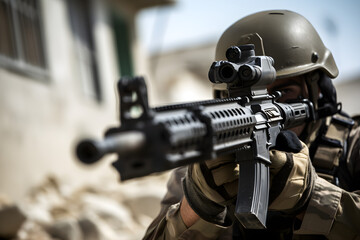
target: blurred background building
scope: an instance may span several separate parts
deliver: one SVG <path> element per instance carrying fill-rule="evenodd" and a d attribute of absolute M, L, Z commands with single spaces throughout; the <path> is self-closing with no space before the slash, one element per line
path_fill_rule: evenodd
<path fill-rule="evenodd" d="M 55 217 L 51 212 L 61 202 L 62 206 L 69 205 L 60 189 L 57 181 L 64 181 L 73 189 L 85 185 L 101 185 L 104 178 L 118 184 L 118 175 L 110 166 L 109 160 L 102 162 L 93 167 L 87 168 L 77 162 L 74 156 L 74 147 L 79 139 L 86 136 L 100 138 L 106 127 L 119 124 L 116 97 L 115 85 L 120 76 L 127 75 L 148 74 L 147 54 L 144 52 L 137 36 L 136 19 L 138 13 L 144 9 L 174 4 L 175 0 L 138 0 L 134 1 L 96 0 L 0 0 L 0 238 L 12 236 L 24 218 L 33 219 L 50 227 Z M 25 217 L 11 207 L 3 207 L 10 202 L 17 202 L 25 213 Z M 128 216 L 116 204 L 115 209 L 109 212 L 118 212 L 117 216 Z M 125 233 L 121 238 L 115 234 L 114 238 L 109 237 L 100 239 L 130 239 Z M 45 194 L 53 191 L 57 192 L 58 201 L 54 200 L 54 196 Z M 31 197 L 33 204 L 27 207 L 23 203 Z M 48 239 L 37 236 L 33 238 L 26 237 L 23 239 Z M 59 234 L 58 239 L 69 239 Z M 118 228 L 122 229 L 124 224 L 120 222 Z M 131 222 L 128 218 L 127 225 L 131 227 Z M 135 227 L 132 233 L 139 232 Z M 131 197 L 131 192 L 127 191 L 127 195 Z M 81 239 L 77 237 L 70 239 Z M 48 198 L 52 199 L 44 202 Z"/>
<path fill-rule="evenodd" d="M 0 227 L 1 223 L 1 195 L 20 203 L 37 187 L 41 185 L 41 194 L 51 193 L 46 206 L 47 213 L 27 208 L 28 212 L 37 212 L 34 218 L 49 225 L 50 219 L 61 216 L 65 208 L 58 209 L 59 202 L 69 205 L 71 198 L 57 184 L 54 178 L 65 182 L 73 189 L 86 185 L 106 186 L 100 184 L 115 183 L 110 188 L 117 200 L 133 211 L 129 212 L 118 206 L 114 206 L 114 210 L 108 208 L 109 202 L 103 199 L 96 203 L 87 199 L 86 204 L 94 204 L 122 217 L 122 221 L 117 220 L 117 226 L 121 231 L 121 225 L 126 224 L 129 234 L 139 232 L 134 226 L 141 226 L 140 235 L 117 235 L 93 239 L 139 239 L 148 223 L 157 212 L 160 198 L 165 190 L 166 176 L 153 179 L 161 190 L 157 192 L 147 180 L 131 181 L 126 188 L 119 191 L 118 174 L 109 166 L 113 158 L 109 157 L 95 166 L 85 167 L 76 161 L 74 154 L 74 146 L 81 137 L 101 138 L 104 130 L 109 126 L 118 125 L 118 109 L 115 85 L 121 75 L 142 75 L 147 78 L 150 105 L 207 99 L 212 97 L 210 84 L 207 78 L 207 72 L 213 60 L 216 41 L 224 30 L 236 20 L 250 13 L 264 9 L 285 8 L 297 11 L 313 21 L 321 36 L 334 39 L 324 43 L 333 51 L 341 72 L 345 70 L 335 82 L 339 99 L 350 114 L 360 114 L 360 106 L 356 103 L 360 86 L 359 72 L 360 63 L 355 62 L 360 46 L 352 46 L 350 51 L 348 43 L 343 41 L 341 36 L 348 37 L 348 25 L 339 23 L 342 18 L 354 25 L 357 21 L 350 18 L 360 16 L 352 13 L 335 15 L 329 10 L 322 25 L 317 20 L 321 13 L 326 13 L 318 3 L 307 7 L 313 11 L 306 11 L 303 5 L 293 6 L 274 1 L 273 6 L 265 1 L 263 5 L 228 9 L 227 5 L 242 4 L 237 1 L 222 2 L 218 7 L 215 2 L 183 0 L 0 0 Z M 136 197 L 135 189 L 140 189 L 143 193 L 151 191 L 155 198 Z M 357 28 L 352 28 L 352 41 L 356 44 L 359 34 Z M 70 238 L 56 236 L 60 239 L 88 239 L 78 237 Z M 352 5 L 347 3 L 345 7 L 350 10 Z M 200 36 L 201 31 L 205 33 L 205 37 Z M 231 14 L 225 11 L 236 11 Z M 53 207 L 55 201 L 57 208 Z"/>
<path fill-rule="evenodd" d="M 137 73 L 146 73 L 147 61 L 136 36 L 135 21 L 136 15 L 141 9 L 173 3 L 171 0 L 141 1 L 59 0 L 0 0 L 0 181 L 0 191 L 18 199 L 24 195 L 29 187 L 40 182 L 49 173 L 74 181 L 82 180 L 91 181 L 95 173 L 108 169 L 94 169 L 94 173 L 82 170 L 74 160 L 73 149 L 76 140 L 85 136 L 100 137 L 105 126 L 118 124 L 114 86 L 120 75 L 133 75 Z"/>

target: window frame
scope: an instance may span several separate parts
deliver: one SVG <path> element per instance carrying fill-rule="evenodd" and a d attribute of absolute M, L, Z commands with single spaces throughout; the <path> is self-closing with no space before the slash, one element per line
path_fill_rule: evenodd
<path fill-rule="evenodd" d="M 66 2 L 68 9 L 69 21 L 73 43 L 75 47 L 75 52 L 79 67 L 79 76 L 82 86 L 84 94 L 98 103 L 102 103 L 104 99 L 103 87 L 101 79 L 97 53 L 96 39 L 94 35 L 94 20 L 93 18 L 94 4 L 92 0 L 67 0 Z M 80 4 L 83 7 L 79 8 Z M 82 12 L 77 12 L 81 9 Z M 91 76 L 91 79 L 86 77 Z"/>
<path fill-rule="evenodd" d="M 0 0 L 1 4 L 5 3 L 11 11 L 12 30 L 13 32 L 14 50 L 15 54 L 14 58 L 8 56 L 0 52 L 0 67 L 7 69 L 14 72 L 37 80 L 45 81 L 49 81 L 49 77 L 46 45 L 44 32 L 43 15 L 42 0 L 33 0 L 36 4 L 37 25 L 35 25 L 38 29 L 38 36 L 41 42 L 39 45 L 40 49 L 39 53 L 43 56 L 41 56 L 43 64 L 42 67 L 29 63 L 25 58 L 24 46 L 23 39 L 21 31 L 21 25 L 18 13 L 16 9 L 19 5 L 18 0 Z"/>

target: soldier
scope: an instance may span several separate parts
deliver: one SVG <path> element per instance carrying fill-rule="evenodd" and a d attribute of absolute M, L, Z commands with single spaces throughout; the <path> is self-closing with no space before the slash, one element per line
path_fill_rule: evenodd
<path fill-rule="evenodd" d="M 341 111 L 336 99 L 336 92 L 331 79 L 337 77 L 338 69 L 331 53 L 324 45 L 315 29 L 303 16 L 291 11 L 278 10 L 255 13 L 237 21 L 225 31 L 218 42 L 216 49 L 216 60 L 224 60 L 226 49 L 232 45 L 254 44 L 256 54 L 274 57 L 277 80 L 267 88 L 269 92 L 280 91 L 283 96 L 277 101 L 284 102 L 290 100 L 306 98 L 314 104 L 317 120 L 282 133 L 278 139 L 276 148 L 271 151 L 269 211 L 266 224 L 267 228 L 263 230 L 255 230 L 245 229 L 233 215 L 234 200 L 237 196 L 238 168 L 232 155 L 176 169 L 172 174 L 168 184 L 168 191 L 162 202 L 162 209 L 158 216 L 149 227 L 144 239 L 318 239 L 360 239 L 360 149 L 360 129 L 357 122 Z M 227 97 L 227 91 L 216 85 L 214 89 L 215 97 Z"/>

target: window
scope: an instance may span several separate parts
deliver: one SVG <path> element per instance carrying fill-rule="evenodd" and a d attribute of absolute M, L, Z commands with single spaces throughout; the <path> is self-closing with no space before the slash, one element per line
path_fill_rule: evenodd
<path fill-rule="evenodd" d="M 91 10 L 91 1 L 85 0 L 67 0 L 68 4 L 70 16 L 71 26 L 74 37 L 75 48 L 77 52 L 78 61 L 79 65 L 80 77 L 84 88 L 85 94 L 96 99 L 99 103 L 102 99 L 101 88 L 99 79 L 98 72 L 94 42 L 93 33 L 93 26 Z"/>
<path fill-rule="evenodd" d="M 112 25 L 114 33 L 117 53 L 117 57 L 118 67 L 119 71 L 122 76 L 132 76 L 133 74 L 133 68 L 132 57 L 130 49 L 131 49 L 130 40 L 130 34 L 128 25 L 125 20 L 126 19 L 122 18 L 120 13 L 115 13 L 117 12 L 112 11 L 111 15 Z"/>
<path fill-rule="evenodd" d="M 46 67 L 44 49 L 44 45 L 40 20 L 40 8 L 38 0 L 0 0 L 0 64 L 16 68 L 17 70 L 39 72 L 43 72 Z"/>

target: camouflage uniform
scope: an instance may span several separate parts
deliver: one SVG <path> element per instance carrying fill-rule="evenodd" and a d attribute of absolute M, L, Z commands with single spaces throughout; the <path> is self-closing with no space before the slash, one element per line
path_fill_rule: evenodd
<path fill-rule="evenodd" d="M 318 176 L 315 181 L 314 189 L 303 219 L 301 223 L 293 218 L 287 219 L 272 217 L 270 216 L 267 221 L 269 229 L 264 231 L 254 230 L 248 231 L 240 228 L 240 231 L 246 239 L 265 237 L 268 239 L 360 239 L 360 138 L 360 128 L 356 122 L 346 134 L 346 139 L 348 151 L 343 160 L 348 173 L 346 177 L 351 179 L 352 185 L 346 184 L 342 185 L 347 191 L 329 182 L 333 180 L 331 176 L 323 173 L 318 173 L 324 177 Z M 162 205 L 161 211 L 157 217 L 149 227 L 144 238 L 145 239 L 233 239 L 233 234 L 236 235 L 235 231 L 239 231 L 239 228 L 236 229 L 236 223 L 229 227 L 225 227 L 213 224 L 200 219 L 195 224 L 188 228 L 186 227 L 181 218 L 179 210 L 180 202 L 183 196 L 181 185 L 181 178 L 185 176 L 186 168 L 182 167 L 173 171 L 168 183 L 168 191 L 161 203 Z M 308 127 L 309 132 L 316 133 L 321 124 L 315 124 Z M 315 142 L 316 135 L 312 134 L 307 138 L 308 144 L 311 150 L 311 143 Z M 348 182 L 343 175 L 339 175 L 339 182 Z M 317 149 L 323 153 L 314 153 L 315 157 L 325 153 L 325 149 Z M 313 164 L 320 161 L 314 157 Z M 274 222 L 279 222 L 274 226 L 270 227 Z"/>

